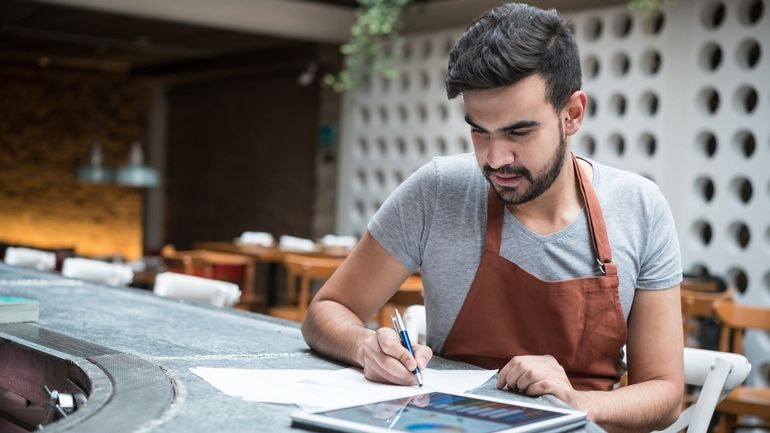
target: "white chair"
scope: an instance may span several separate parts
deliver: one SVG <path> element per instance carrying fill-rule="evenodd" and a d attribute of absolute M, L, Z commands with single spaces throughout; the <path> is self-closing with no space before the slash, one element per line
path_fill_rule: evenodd
<path fill-rule="evenodd" d="M 157 274 L 153 289 L 154 293 L 159 296 L 196 302 L 221 307 L 231 307 L 240 299 L 241 293 L 236 284 L 223 281 L 169 272 L 166 272 Z"/>
<path fill-rule="evenodd" d="M 5 252 L 4 262 L 9 265 L 44 271 L 52 271 L 56 265 L 56 257 L 55 253 L 34 249 L 18 247 L 8 247 Z"/>
<path fill-rule="evenodd" d="M 68 258 L 63 261 L 62 274 L 66 277 L 73 278 L 113 286 L 126 286 L 132 282 L 134 274 L 130 266 L 123 264 L 114 264 L 95 260 L 80 258 Z"/>
<path fill-rule="evenodd" d="M 751 370 L 751 366 L 747 359 L 742 355 L 731 353 L 691 348 L 684 348 L 684 375 L 686 384 L 702 387 L 695 403 L 683 411 L 676 422 L 661 432 L 663 433 L 675 433 L 687 428 L 687 433 L 703 433 L 707 432 L 713 414 L 718 403 L 733 389 L 743 383 Z"/>
<path fill-rule="evenodd" d="M 406 329 L 411 341 L 416 342 L 419 344 L 426 344 L 426 331 L 427 327 L 426 314 L 424 305 L 410 305 L 404 312 L 403 318 Z"/>

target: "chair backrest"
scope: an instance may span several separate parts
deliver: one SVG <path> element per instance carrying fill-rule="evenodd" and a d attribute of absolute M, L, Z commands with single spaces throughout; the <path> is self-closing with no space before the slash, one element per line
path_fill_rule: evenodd
<path fill-rule="evenodd" d="M 680 286 L 683 289 L 701 292 L 710 292 L 714 293 L 723 291 L 726 289 L 726 285 L 721 278 L 712 276 L 701 277 L 689 276 L 685 276 Z"/>
<path fill-rule="evenodd" d="M 159 296 L 201 303 L 221 307 L 231 307 L 239 300 L 241 293 L 237 285 L 228 282 L 181 274 L 170 272 L 164 272 L 157 275 L 153 288 L 153 292 Z"/>
<path fill-rule="evenodd" d="M 29 248 L 17 247 L 7 247 L 5 253 L 4 258 L 4 262 L 10 265 L 43 271 L 51 271 L 55 269 L 56 265 L 56 253 Z"/>
<path fill-rule="evenodd" d="M 714 306 L 717 318 L 722 325 L 722 332 L 720 338 L 720 350 L 743 354 L 743 337 L 746 330 L 752 329 L 770 332 L 770 308 L 755 306 L 751 306 L 728 302 L 717 302 Z"/>
<path fill-rule="evenodd" d="M 128 265 L 108 263 L 102 261 L 80 258 L 68 258 L 63 261 L 62 272 L 62 276 L 113 286 L 127 286 L 133 279 L 133 271 Z"/>
<path fill-rule="evenodd" d="M 695 403 L 682 412 L 676 422 L 661 432 L 670 433 L 678 432 L 686 428 L 688 433 L 703 433 L 707 432 L 711 419 L 718 403 L 733 389 L 743 383 L 750 372 L 751 366 L 745 357 L 738 354 L 692 348 L 684 348 L 684 375 L 686 384 L 702 387 Z"/>
<path fill-rule="evenodd" d="M 411 306 L 422 306 L 424 303 L 424 290 L 421 276 L 418 274 L 413 274 L 408 277 L 391 297 L 380 309 L 377 314 L 377 319 L 379 326 L 384 327 L 391 325 L 391 316 L 395 308 L 403 308 Z M 417 340 L 416 335 L 413 341 Z M 406 315 L 408 308 L 404 312 Z"/>
<path fill-rule="evenodd" d="M 311 297 L 311 284 L 313 280 L 324 280 L 330 278 L 331 276 L 342 263 L 343 259 L 323 258 L 289 254 L 284 257 L 283 262 L 287 272 L 287 282 L 288 298 L 291 300 L 295 295 L 291 294 L 296 292 L 296 299 L 299 315 L 303 318 Z M 299 288 L 296 289 L 297 282 L 299 282 Z"/>
<path fill-rule="evenodd" d="M 287 305 L 273 307 L 268 310 L 268 314 L 289 320 L 298 321 L 303 320 L 312 296 L 311 291 L 313 280 L 327 280 L 343 262 L 343 258 L 334 258 L 318 257 L 294 254 L 287 254 L 281 259 L 286 271 L 286 297 Z"/>
<path fill-rule="evenodd" d="M 691 290 L 682 285 L 681 294 L 681 303 L 683 323 L 683 332 L 685 339 L 685 345 L 695 347 L 699 345 L 696 338 L 693 334 L 699 323 L 704 319 L 711 319 L 715 318 L 714 304 L 717 302 L 731 302 L 733 297 L 733 292 L 731 288 L 723 292 L 719 292 L 695 290 Z M 716 344 L 716 334 L 714 338 Z"/>

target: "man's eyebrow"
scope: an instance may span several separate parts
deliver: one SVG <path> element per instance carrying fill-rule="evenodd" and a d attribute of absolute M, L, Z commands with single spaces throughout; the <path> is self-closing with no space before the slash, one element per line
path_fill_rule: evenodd
<path fill-rule="evenodd" d="M 521 120 L 505 126 L 497 130 L 499 131 L 504 132 L 517 131 L 515 130 L 526 129 L 531 128 L 539 126 L 541 122 L 534 120 Z"/>
<path fill-rule="evenodd" d="M 504 126 L 498 129 L 498 131 L 503 132 L 508 132 L 523 129 L 532 128 L 540 125 L 542 122 L 535 120 L 522 120 L 513 123 L 509 125 Z M 466 123 L 475 128 L 486 132 L 486 130 L 475 123 L 473 121 L 467 114 L 465 118 Z"/>
<path fill-rule="evenodd" d="M 471 120 L 470 116 L 466 114 L 465 116 L 465 120 L 470 126 L 479 130 L 485 131 L 484 128 L 482 128 Z"/>

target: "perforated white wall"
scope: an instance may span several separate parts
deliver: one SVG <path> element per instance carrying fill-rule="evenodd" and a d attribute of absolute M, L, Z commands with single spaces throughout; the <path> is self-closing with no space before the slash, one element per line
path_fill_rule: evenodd
<path fill-rule="evenodd" d="M 770 306 L 770 58 L 770 0 L 679 0 L 660 14 L 648 16 L 629 12 L 625 5 L 567 14 L 581 50 L 585 90 L 589 96 L 588 114 L 580 133 L 572 140 L 574 151 L 606 164 L 637 172 L 657 182 L 670 204 L 677 223 L 685 271 L 704 270 L 726 277 L 739 293 L 739 302 Z M 448 51 L 461 29 L 446 32 L 415 35 L 407 39 L 407 56 L 400 68 L 401 76 L 393 81 L 377 80 L 356 94 L 347 95 L 343 128 L 336 231 L 361 235 L 374 212 L 400 181 L 435 155 L 472 151 L 461 100 L 446 101 L 443 83 Z M 746 353 L 754 363 L 753 381 L 767 376 L 770 365 L 770 336 L 750 333 Z"/>
<path fill-rule="evenodd" d="M 399 66 L 399 76 L 396 80 L 375 79 L 356 94 L 347 94 L 344 105 L 343 126 L 337 213 L 337 232 L 360 235 L 375 211 L 399 183 L 434 156 L 472 151 L 460 97 L 448 102 L 444 89 L 448 53 L 460 31 L 450 31 L 409 37 L 406 43 L 403 64 Z"/>
<path fill-rule="evenodd" d="M 678 227 L 684 270 L 691 272 L 708 272 L 725 277 L 739 293 L 739 302 L 770 306 L 770 62 L 767 57 L 770 46 L 770 23 L 767 0 L 703 1 L 677 1 L 663 13 L 645 17 L 631 14 L 623 6 L 569 15 L 580 48 L 584 69 L 584 88 L 594 102 L 590 103 L 588 119 L 573 143 L 575 151 L 608 164 L 637 172 L 655 180 L 669 201 Z M 753 333 L 748 336 L 747 354 L 755 366 L 751 381 L 766 381 L 770 364 L 770 338 L 765 334 Z"/>

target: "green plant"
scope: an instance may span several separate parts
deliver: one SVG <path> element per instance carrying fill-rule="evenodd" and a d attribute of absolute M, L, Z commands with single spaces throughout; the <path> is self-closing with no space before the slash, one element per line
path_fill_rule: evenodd
<path fill-rule="evenodd" d="M 365 79 L 373 75 L 379 75 L 389 78 L 396 78 L 397 72 L 392 65 L 401 60 L 403 48 L 403 38 L 399 34 L 403 9 L 412 0 L 358 0 L 359 8 L 356 21 L 351 28 L 351 37 L 349 41 L 341 46 L 340 50 L 344 57 L 342 71 L 336 75 L 329 74 L 324 77 L 324 83 L 339 93 L 352 88 L 358 88 Z"/>
<path fill-rule="evenodd" d="M 404 40 L 400 34 L 401 20 L 405 7 L 413 0 L 358 0 L 359 6 L 356 21 L 351 28 L 351 36 L 348 42 L 340 46 L 340 51 L 343 55 L 343 69 L 337 74 L 327 74 L 324 78 L 324 84 L 339 92 L 357 88 L 369 77 L 378 75 L 391 79 L 395 78 L 398 73 L 394 66 L 402 57 Z M 629 8 L 652 14 L 677 0 L 628 0 Z"/>
<path fill-rule="evenodd" d="M 633 10 L 637 10 L 646 13 L 651 13 L 659 11 L 664 7 L 669 5 L 675 2 L 677 0 L 628 0 L 628 6 Z"/>

